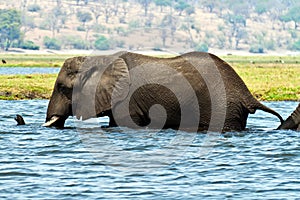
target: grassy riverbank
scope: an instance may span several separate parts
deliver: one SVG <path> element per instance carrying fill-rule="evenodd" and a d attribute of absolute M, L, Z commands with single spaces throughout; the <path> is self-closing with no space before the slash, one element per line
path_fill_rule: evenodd
<path fill-rule="evenodd" d="M 283 57 L 275 56 L 223 56 L 222 58 L 231 64 L 244 81 L 254 96 L 260 100 L 272 101 L 287 100 L 291 100 L 300 101 L 300 57 L 288 56 Z M 34 75 L 0 75 L 0 79 L 1 83 L 0 88 L 0 99 L 47 99 L 50 97 L 57 74 L 44 75 L 40 74 L 36 74 Z M 73 57 L 70 55 L 14 55 L 16 64 L 15 66 L 61 66 L 64 60 L 69 57 Z"/>
<path fill-rule="evenodd" d="M 0 75 L 0 79 L 1 83 L 0 88 L 0 99 L 4 100 L 8 100 L 31 99 L 49 99 L 51 95 L 53 88 L 57 75 L 55 74 L 35 74 L 31 75 Z"/>

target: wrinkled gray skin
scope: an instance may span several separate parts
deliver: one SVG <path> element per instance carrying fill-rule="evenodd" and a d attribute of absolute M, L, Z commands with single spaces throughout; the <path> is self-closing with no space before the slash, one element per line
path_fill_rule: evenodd
<path fill-rule="evenodd" d="M 13 118 L 17 121 L 17 125 L 25 125 L 26 124 L 25 121 L 21 115 L 17 114 L 15 118 Z"/>
<path fill-rule="evenodd" d="M 298 106 L 290 116 L 276 129 L 288 129 L 300 131 L 300 104 L 298 104 Z"/>
<path fill-rule="evenodd" d="M 71 58 L 66 60 L 58 75 L 50 101 L 48 106 L 45 126 L 52 126 L 60 128 L 64 127 L 65 120 L 70 116 L 74 115 L 78 118 L 86 119 L 94 117 L 91 109 L 96 112 L 97 117 L 106 116 L 110 117 L 110 122 L 109 126 L 117 126 L 115 118 L 122 119 L 122 113 L 113 113 L 115 108 L 111 106 L 113 89 L 116 94 L 117 98 L 114 98 L 115 105 L 122 102 L 132 88 L 131 77 L 131 70 L 147 64 L 157 65 L 157 69 L 153 70 L 153 73 L 157 79 L 164 81 L 166 84 L 175 88 L 181 88 L 180 105 L 177 98 L 168 88 L 155 84 L 149 84 L 137 89 L 131 96 L 129 106 L 131 119 L 140 127 L 147 126 L 150 122 L 156 120 L 149 117 L 149 108 L 155 104 L 158 104 L 164 107 L 167 115 L 164 128 L 171 128 L 176 129 L 180 126 L 181 114 L 181 108 L 187 108 L 191 114 L 189 120 L 197 119 L 194 110 L 200 109 L 200 120 L 197 121 L 198 131 L 208 130 L 210 123 L 212 108 L 212 102 L 211 98 L 217 98 L 222 95 L 226 97 L 225 105 L 220 105 L 226 115 L 225 121 L 221 131 L 240 131 L 245 129 L 247 118 L 249 113 L 253 114 L 257 109 L 265 111 L 276 116 L 283 121 L 280 115 L 271 109 L 263 105 L 253 97 L 244 83 L 232 68 L 224 61 L 214 55 L 207 53 L 193 52 L 172 58 L 158 58 L 127 52 L 120 52 L 116 54 L 108 56 L 80 57 Z M 193 60 L 200 63 L 198 67 L 208 70 L 218 67 L 217 68 L 225 87 L 226 94 L 218 94 L 211 97 L 208 87 L 203 77 L 188 60 Z M 188 81 L 197 97 L 197 108 L 193 107 L 189 107 L 192 97 L 192 93 L 182 87 L 182 83 L 175 80 L 179 75 L 184 77 Z M 97 78 L 97 88 L 96 95 L 90 97 L 87 93 L 79 91 L 73 91 L 74 85 L 78 88 L 87 88 L 90 79 L 94 79 Z M 177 74 L 164 75 L 163 69 L 160 65 L 164 65 L 176 70 Z M 94 109 L 88 102 L 94 98 L 96 103 Z M 122 84 L 117 84 L 118 80 L 122 80 Z M 105 69 L 105 72 L 98 73 L 102 70 Z M 87 104 L 81 105 L 85 100 Z"/>

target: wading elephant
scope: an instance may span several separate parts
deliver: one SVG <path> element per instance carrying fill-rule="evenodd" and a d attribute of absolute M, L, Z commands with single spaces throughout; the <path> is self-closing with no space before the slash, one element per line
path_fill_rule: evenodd
<path fill-rule="evenodd" d="M 128 52 L 120 52 L 109 56 L 91 56 L 70 58 L 65 61 L 58 75 L 48 107 L 45 126 L 64 127 L 65 120 L 70 116 L 75 116 L 84 120 L 94 117 L 108 116 L 110 119 L 109 126 L 147 127 L 154 128 L 190 129 L 198 131 L 209 130 L 222 132 L 234 130 L 240 131 L 245 129 L 248 113 L 254 114 L 257 109 L 273 114 L 283 121 L 278 113 L 262 104 L 253 97 L 244 83 L 231 66 L 213 54 L 198 52 L 192 52 L 169 58 L 159 58 Z"/>
<path fill-rule="evenodd" d="M 294 111 L 278 128 L 276 129 L 288 129 L 300 131 L 300 105 L 299 103 L 297 107 Z"/>

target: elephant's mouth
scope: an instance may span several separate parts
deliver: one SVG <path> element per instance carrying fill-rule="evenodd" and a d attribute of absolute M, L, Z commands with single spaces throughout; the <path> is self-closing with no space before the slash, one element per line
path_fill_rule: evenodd
<path fill-rule="evenodd" d="M 57 116 L 55 115 L 50 118 L 47 118 L 45 123 L 41 126 L 47 127 L 51 127 L 62 128 L 64 127 L 64 125 L 66 118 L 62 116 Z"/>

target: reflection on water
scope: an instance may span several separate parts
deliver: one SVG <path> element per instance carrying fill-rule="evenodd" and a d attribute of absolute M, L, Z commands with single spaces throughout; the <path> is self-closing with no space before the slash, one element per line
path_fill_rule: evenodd
<path fill-rule="evenodd" d="M 300 133 L 292 131 L 280 131 L 274 130 L 279 124 L 278 119 L 274 116 L 258 110 L 255 115 L 250 115 L 248 122 L 248 130 L 243 132 L 210 135 L 180 132 L 172 130 L 134 130 L 126 128 L 98 128 L 107 123 L 107 119 L 99 119 L 82 124 L 70 118 L 66 124 L 68 128 L 63 130 L 41 127 L 44 120 L 48 101 L 41 100 L 29 101 L 0 101 L 0 198 L 19 199 L 209 199 L 222 199 L 227 198 L 246 199 L 294 199 L 299 197 L 300 171 Z M 285 119 L 295 108 L 298 102 L 271 102 L 264 104 L 278 111 Z M 14 118 L 15 114 L 22 114 L 28 125 L 17 127 Z"/>

